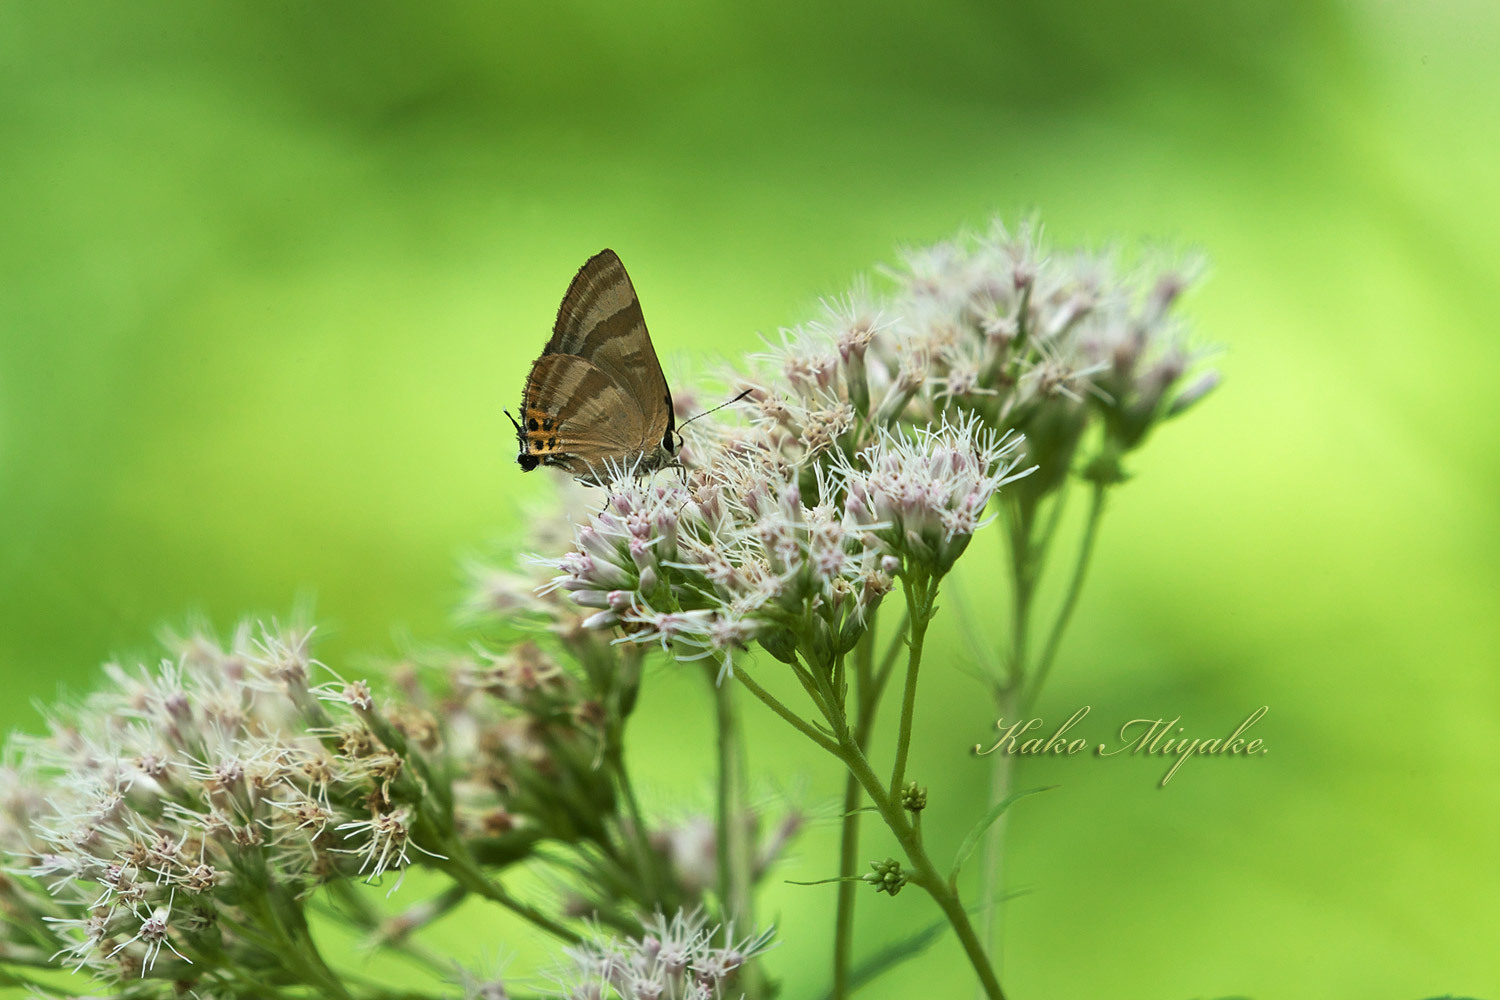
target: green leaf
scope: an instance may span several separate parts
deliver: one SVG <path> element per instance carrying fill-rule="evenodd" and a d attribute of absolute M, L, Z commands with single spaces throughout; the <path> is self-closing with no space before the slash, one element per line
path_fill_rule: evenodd
<path fill-rule="evenodd" d="M 898 964 L 919 954 L 937 940 L 950 925 L 946 919 L 941 919 L 912 935 L 891 944 L 858 963 L 850 970 L 849 987 L 851 993 Z M 825 994 L 824 1000 L 832 1000 L 832 991 Z"/>
<path fill-rule="evenodd" d="M 849 973 L 849 994 L 857 990 L 910 958 L 914 958 L 939 939 L 952 925 L 945 918 L 909 936 L 888 945 L 856 964 Z M 995 899 L 996 903 L 1008 903 L 1015 898 L 1028 894 L 1029 888 L 1014 892 L 1006 892 Z M 981 904 L 964 908 L 972 917 L 982 909 Z M 834 1000 L 834 995 L 831 990 L 823 995 L 822 1000 Z"/>
<path fill-rule="evenodd" d="M 850 974 L 849 985 L 851 993 L 870 982 L 902 962 L 919 954 L 936 941 L 951 924 L 945 919 L 941 919 L 908 937 L 893 943 L 855 964 Z M 998 904 L 1026 894 L 1028 890 L 1019 890 L 1000 895 L 994 901 Z M 982 907 L 978 904 L 965 908 L 970 915 L 978 913 Z M 823 1000 L 832 1000 L 832 991 L 824 995 Z"/>
<path fill-rule="evenodd" d="M 956 882 L 963 865 L 975 849 L 986 830 L 1015 802 L 1024 797 L 1056 788 L 1056 785 L 1033 788 L 1016 792 L 997 803 L 984 815 L 968 833 L 961 844 L 956 855 L 949 878 L 950 883 Z"/>

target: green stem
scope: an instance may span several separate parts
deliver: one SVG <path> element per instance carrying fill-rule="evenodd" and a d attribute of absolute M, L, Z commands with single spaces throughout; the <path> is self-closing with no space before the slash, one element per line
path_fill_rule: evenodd
<path fill-rule="evenodd" d="M 1036 570 L 1032 556 L 1032 538 L 1034 519 L 1034 508 L 1023 500 L 1013 508 L 1009 535 L 1012 584 L 1012 615 L 1011 650 L 1004 688 L 1016 689 L 1024 682 L 1027 646 L 1032 601 L 1036 580 Z"/>
<path fill-rule="evenodd" d="M 332 1000 L 352 1000 L 351 995 L 338 975 L 326 964 L 311 937 L 301 902 L 290 897 L 280 887 L 272 885 L 266 892 L 242 894 L 240 907 L 258 926 L 258 930 L 265 934 L 288 972 Z"/>
<path fill-rule="evenodd" d="M 367 931 L 384 947 L 391 948 L 401 955 L 433 972 L 447 976 L 452 970 L 451 963 L 419 945 L 408 935 L 449 912 L 467 895 L 467 889 L 456 884 L 433 899 L 416 905 L 397 917 L 387 918 L 368 903 L 349 880 L 333 880 L 325 886 L 328 895 L 343 904 L 344 909 L 331 902 L 324 903 L 324 912 L 334 915 Z"/>
<path fill-rule="evenodd" d="M 1032 711 L 1054 662 L 1064 633 L 1080 596 L 1103 511 L 1107 486 L 1097 483 L 1093 487 L 1089 512 L 1068 588 L 1035 668 L 1028 671 L 1025 656 L 1030 625 L 1031 604 L 1043 559 L 1059 520 L 1063 497 L 1059 495 L 1039 545 L 1032 546 L 1033 513 L 1017 508 L 1010 535 L 1015 616 L 1013 625 L 1010 680 L 996 690 L 999 717 L 1015 723 Z M 997 968 L 1004 964 L 1003 918 L 997 908 L 1004 888 L 1004 845 L 1008 830 L 1008 817 L 1002 815 L 987 834 L 979 887 L 983 940 L 990 943 Z M 992 762 L 990 804 L 1002 801 L 1011 791 L 1015 762 L 1011 754 L 999 753 Z"/>
<path fill-rule="evenodd" d="M 578 944 L 583 940 L 578 934 L 549 917 L 534 907 L 515 898 L 504 887 L 490 879 L 478 866 L 462 845 L 455 841 L 450 843 L 451 852 L 448 858 L 435 865 L 471 892 L 497 903 L 539 928 L 569 944 Z"/>
<path fill-rule="evenodd" d="M 923 847 L 918 829 L 908 820 L 900 802 L 900 779 L 904 777 L 904 764 L 910 741 L 916 682 L 926 627 L 932 616 L 934 589 L 925 578 L 919 587 L 904 580 L 910 616 L 910 655 L 898 750 L 898 766 L 893 775 L 894 792 L 888 792 L 875 773 L 841 711 L 828 717 L 838 737 L 833 740 L 785 707 L 744 672 L 734 674 L 774 712 L 844 763 L 901 845 L 914 871 L 910 881 L 928 892 L 946 916 L 977 975 L 987 1000 L 1005 1000 L 1003 990 L 955 889 L 938 870 Z"/>
<path fill-rule="evenodd" d="M 754 853 L 746 809 L 747 790 L 743 740 L 734 686 L 718 684 L 719 671 L 715 665 L 710 667 L 709 679 L 715 697 L 718 760 L 717 777 L 717 864 L 723 921 L 727 926 L 754 929 L 753 893 Z M 746 998 L 756 1000 L 766 992 L 766 978 L 758 962 L 753 961 L 743 969 L 741 984 Z"/>
<path fill-rule="evenodd" d="M 654 854 L 649 843 L 649 835 L 638 800 L 624 764 L 620 743 L 608 756 L 617 786 L 626 805 L 629 828 L 627 840 L 634 854 L 640 880 L 647 899 L 660 901 L 661 897 L 658 887 L 658 873 Z"/>
<path fill-rule="evenodd" d="M 1038 568 L 1044 564 L 1052 542 L 1055 537 L 1066 506 L 1066 499 L 1071 491 L 1069 483 L 1066 482 L 1058 488 L 1055 499 L 1051 502 L 1045 525 L 1035 543 L 1033 559 Z"/>
<path fill-rule="evenodd" d="M 1079 599 L 1092 554 L 1105 504 L 1107 487 L 1101 483 L 1094 483 L 1090 508 L 1076 561 L 1064 600 L 1054 621 L 1026 694 L 1021 703 L 1021 711 L 1029 712 L 1037 699 L 1052 667 L 1064 633 Z"/>
<path fill-rule="evenodd" d="M 794 651 L 791 664 L 795 675 L 814 704 L 827 719 L 837 715 L 836 708 L 840 704 L 825 676 L 802 664 Z"/>
<path fill-rule="evenodd" d="M 0 966 L 0 987 L 10 988 L 12 987 L 28 989 L 34 991 L 37 996 L 49 996 L 55 987 L 45 984 L 22 973 Z"/>
<path fill-rule="evenodd" d="M 925 579 L 914 582 L 903 577 L 903 585 L 910 617 L 909 654 L 901 714 L 890 786 L 890 797 L 899 802 L 909 751 L 914 714 L 919 670 L 927 628 L 931 620 L 932 604 L 932 592 Z"/>
<path fill-rule="evenodd" d="M 988 944 L 997 970 L 1004 967 L 1003 915 L 997 905 L 1004 885 L 1004 845 L 1007 833 L 1008 814 L 1001 814 L 987 834 L 980 875 L 979 892 L 981 939 Z M 989 804 L 1001 802 L 1008 796 L 1013 782 L 1014 758 L 1009 752 L 996 753 L 991 765 Z M 1007 689 L 998 695 L 1000 718 L 1015 722 L 1015 689 Z"/>
<path fill-rule="evenodd" d="M 897 797 L 888 796 L 863 752 L 851 737 L 844 740 L 834 752 L 843 761 L 871 799 L 888 827 L 901 845 L 914 871 L 911 881 L 929 893 L 948 919 L 979 979 L 985 995 L 990 1000 L 1004 1000 L 1004 994 L 983 947 L 955 890 L 939 872 L 922 845 L 917 830 L 908 820 Z"/>
<path fill-rule="evenodd" d="M 853 948 L 854 915 L 859 882 L 854 877 L 858 866 L 860 785 L 851 772 L 846 778 L 840 841 L 839 884 L 836 911 L 832 999 L 845 1000 L 850 992 L 849 971 Z"/>
<path fill-rule="evenodd" d="M 871 693 L 869 689 L 873 683 L 874 669 L 873 661 L 878 619 L 878 606 L 870 612 L 866 625 L 866 630 L 860 638 L 854 649 L 855 676 L 857 687 L 857 723 L 865 715 L 863 706 Z"/>
<path fill-rule="evenodd" d="M 296 936 L 308 967 L 312 970 L 315 981 L 321 982 L 327 995 L 342 998 L 352 998 L 342 980 L 325 961 L 316 943 L 313 939 L 300 904 L 292 903 L 296 908 Z"/>
<path fill-rule="evenodd" d="M 734 687 L 717 684 L 714 689 L 718 751 L 717 798 L 719 835 L 721 848 L 718 852 L 719 884 L 725 919 L 746 928 L 753 925 L 750 879 L 753 861 L 745 814 L 745 774 L 743 764 L 743 748 L 737 707 L 733 701 Z"/>
<path fill-rule="evenodd" d="M 904 614 L 896 632 L 892 637 L 883 656 L 879 667 L 875 673 L 870 696 L 866 701 L 866 706 L 872 706 L 879 698 L 892 673 L 901 648 L 907 643 L 910 614 L 909 610 Z"/>
<path fill-rule="evenodd" d="M 0 975 L 4 975 L 5 966 L 24 966 L 47 969 L 55 968 L 58 963 L 51 960 L 49 951 L 22 945 L 12 945 L 0 944 Z"/>
<path fill-rule="evenodd" d="M 793 712 L 756 682 L 744 671 L 736 671 L 733 676 L 774 712 L 822 748 L 830 752 L 836 752 L 839 743 Z"/>
<path fill-rule="evenodd" d="M 1037 564 L 1038 549 L 1033 544 L 1036 508 L 1032 503 L 1022 500 L 1011 507 L 1008 534 L 1012 599 L 1011 646 L 1005 679 L 997 681 L 994 691 L 1000 720 L 1014 721 L 1018 693 L 1024 684 L 1032 604 L 1039 571 Z M 979 887 L 980 924 L 984 940 L 999 967 L 1003 959 L 1003 942 L 997 900 L 1003 878 L 1003 859 L 1006 819 L 1003 814 L 985 835 Z M 1014 763 L 1011 754 L 1000 752 L 991 761 L 989 805 L 1003 800 L 1012 782 Z M 1055 529 L 1059 506 L 1055 506 L 1045 534 Z"/>
<path fill-rule="evenodd" d="M 834 945 L 833 1000 L 845 1000 L 850 993 L 849 970 L 852 959 L 854 918 L 859 880 L 855 874 L 858 864 L 860 786 L 851 771 L 846 777 L 841 827 L 839 876 Z M 855 651 L 855 667 L 857 687 L 856 700 L 855 742 L 863 750 L 867 749 L 880 694 L 873 663 L 876 621 L 872 618 Z M 903 620 L 902 635 L 906 631 Z"/>

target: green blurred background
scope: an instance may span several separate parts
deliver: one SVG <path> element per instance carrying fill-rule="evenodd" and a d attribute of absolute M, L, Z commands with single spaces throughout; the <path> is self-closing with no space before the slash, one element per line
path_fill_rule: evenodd
<path fill-rule="evenodd" d="M 546 494 L 545 475 L 520 476 L 505 418 L 575 267 L 606 244 L 628 261 L 659 348 L 679 370 L 743 352 L 906 244 L 1036 207 L 1056 242 L 1152 241 L 1201 245 L 1215 263 L 1212 279 L 1186 306 L 1204 340 L 1222 345 L 1226 387 L 1152 441 L 1106 519 L 1093 577 L 1040 714 L 1054 720 L 1087 703 L 1098 736 L 1131 717 L 1179 715 L 1206 736 L 1266 704 L 1264 759 L 1195 761 L 1162 791 L 1157 763 L 1117 758 L 1023 765 L 1021 783 L 1061 783 L 1013 817 L 1012 882 L 1035 891 L 1009 905 L 1004 979 L 1013 998 L 1500 996 L 1500 768 L 1496 415 L 1500 6 L 1478 0 L 1396 3 L 1271 0 L 803 5 L 387 3 L 9 3 L 0 12 L 0 726 L 37 728 L 35 701 L 88 689 L 103 658 L 148 653 L 157 626 L 200 614 L 223 626 L 245 612 L 284 613 L 309 594 L 325 627 L 322 658 L 342 665 L 450 634 L 459 556 L 519 527 L 518 505 Z M 934 787 L 929 834 L 946 857 L 980 807 L 986 776 L 966 751 L 991 721 L 950 621 L 927 672 L 912 771 Z M 698 677 L 658 667 L 635 736 L 649 798 L 665 810 L 709 802 L 708 718 Z M 797 999 L 823 991 L 834 892 L 775 884 L 763 906 L 784 932 L 771 963 Z M 790 794 L 831 817 L 835 770 L 752 712 L 753 766 L 768 796 Z M 951 938 L 867 990 L 868 997 L 968 996 L 969 971 Z M 438 941 L 465 959 L 498 947 L 530 969 L 539 943 L 479 909 Z M 911 893 L 861 899 L 861 940 L 867 948 L 933 919 L 931 903 Z M 814 823 L 784 877 L 832 875 L 836 823 Z M 989 538 L 965 560 L 970 601 L 993 585 L 999 543 Z"/>

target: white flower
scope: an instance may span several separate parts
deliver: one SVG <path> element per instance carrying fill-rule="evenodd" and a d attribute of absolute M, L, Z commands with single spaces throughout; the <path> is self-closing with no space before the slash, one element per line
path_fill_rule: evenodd
<path fill-rule="evenodd" d="M 854 459 L 841 461 L 837 470 L 846 491 L 846 507 L 853 518 L 873 518 L 880 523 L 872 533 L 883 541 L 886 553 L 930 573 L 946 573 L 976 531 L 989 521 L 986 511 L 993 496 L 1003 486 L 1029 474 L 1032 468 L 1019 470 L 1021 438 L 1016 435 L 998 435 L 972 418 L 952 424 L 945 418 L 937 428 L 882 430 L 877 440 Z"/>
<path fill-rule="evenodd" d="M 736 451 L 717 450 L 708 464 L 693 471 L 687 483 L 643 484 L 632 479 L 613 483 L 605 509 L 576 530 L 575 549 L 554 562 L 560 573 L 549 586 L 567 592 L 581 607 L 599 609 L 583 622 L 589 628 L 623 627 L 632 641 L 659 643 L 685 661 L 713 656 L 727 675 L 739 650 L 770 635 L 797 631 L 797 623 L 819 619 L 821 631 L 849 644 L 859 634 L 845 623 L 859 623 L 891 586 L 880 570 L 874 523 L 835 503 L 805 503 L 798 467 L 767 464 Z M 820 496 L 836 486 L 835 480 L 814 469 L 811 491 Z"/>
<path fill-rule="evenodd" d="M 600 936 L 582 945 L 565 949 L 567 964 L 550 972 L 553 996 L 570 1000 L 685 1000 L 698 997 L 715 1000 L 727 996 L 739 970 L 746 962 L 770 948 L 772 930 L 737 940 L 732 929 L 709 928 L 701 911 L 678 912 L 669 920 L 660 913 L 647 921 L 646 934 L 640 938 L 609 938 Z"/>
<path fill-rule="evenodd" d="M 175 892 L 169 898 L 166 906 L 153 909 L 143 919 L 139 911 L 135 911 L 135 915 L 141 922 L 137 933 L 119 944 L 107 957 L 112 958 L 130 945 L 140 940 L 146 945 L 141 964 L 141 978 L 149 970 L 153 968 L 162 948 L 168 949 L 182 961 L 192 964 L 172 943 L 167 932 Z"/>

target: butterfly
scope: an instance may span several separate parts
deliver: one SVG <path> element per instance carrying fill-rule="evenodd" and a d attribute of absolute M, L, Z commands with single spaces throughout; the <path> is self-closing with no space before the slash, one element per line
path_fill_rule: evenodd
<path fill-rule="evenodd" d="M 588 485 L 602 485 L 612 471 L 623 468 L 641 474 L 676 465 L 679 444 L 671 395 L 646 327 L 637 295 L 620 259 L 607 248 L 589 259 L 573 278 L 562 301 L 551 337 L 527 377 L 520 408 L 521 420 L 506 413 L 516 429 L 520 449 L 516 461 L 526 473 L 541 465 L 560 467 Z"/>

